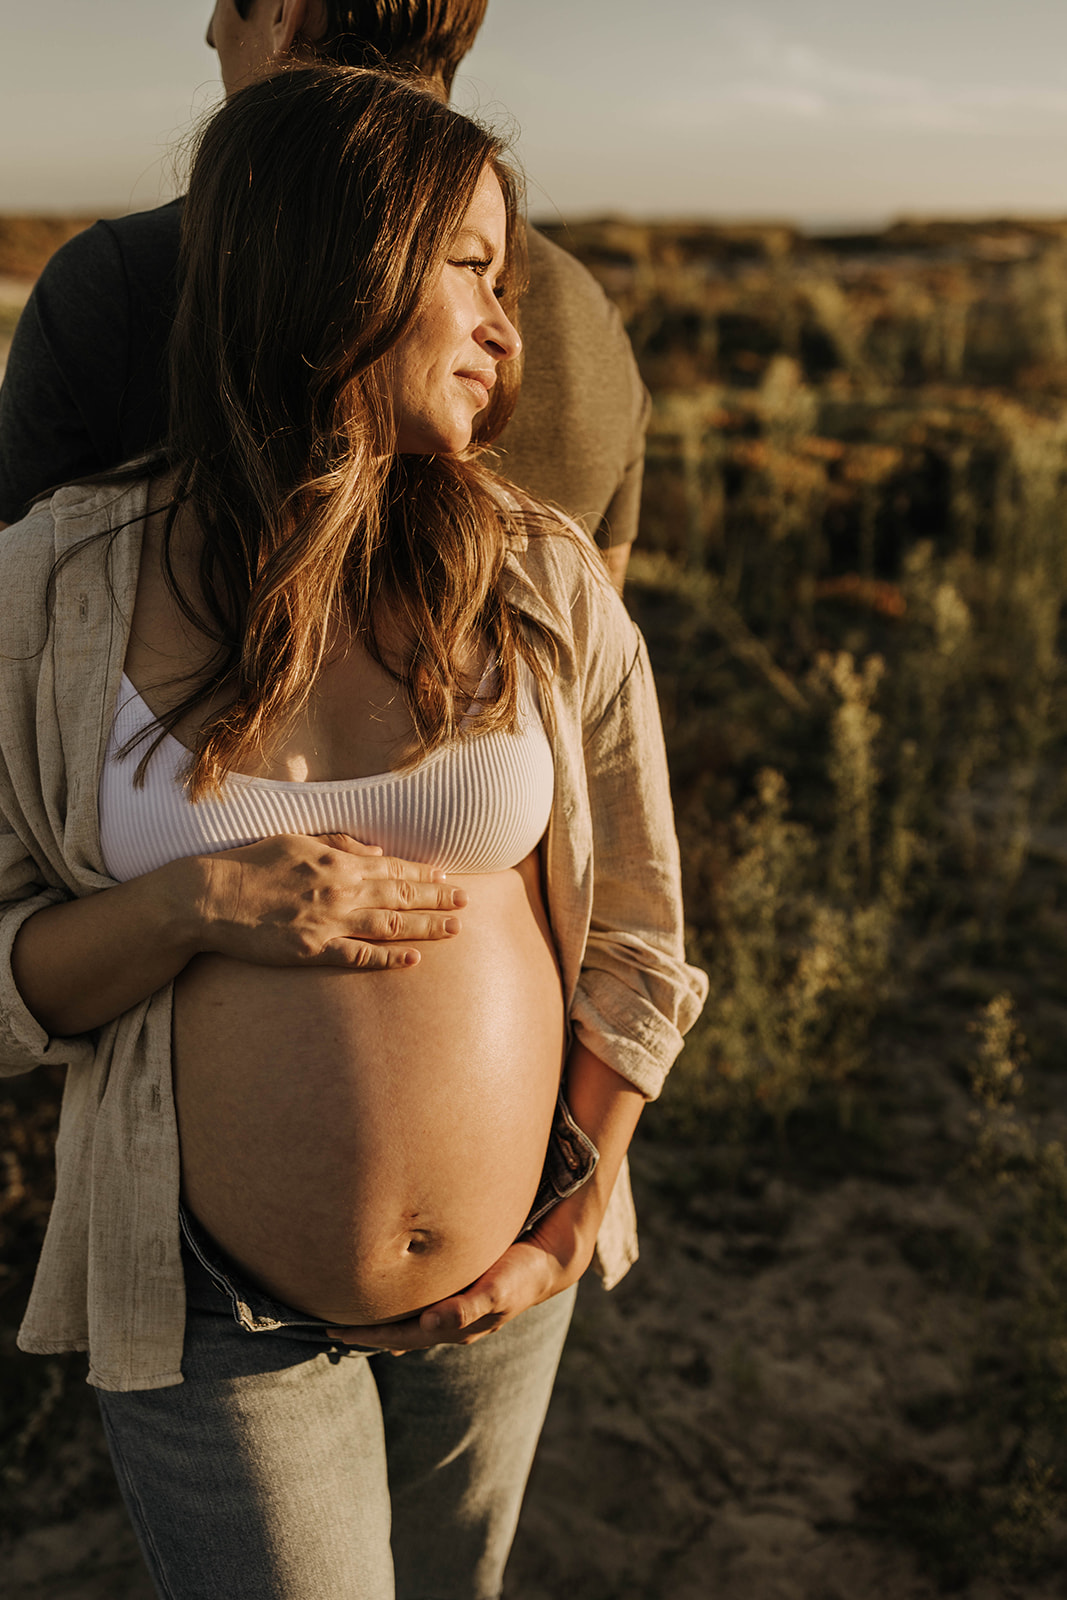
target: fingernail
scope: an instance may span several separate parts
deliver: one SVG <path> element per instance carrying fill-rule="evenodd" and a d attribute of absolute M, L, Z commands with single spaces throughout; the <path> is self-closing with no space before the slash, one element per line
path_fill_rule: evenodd
<path fill-rule="evenodd" d="M 468 903 L 468 896 L 465 890 L 459 889 L 455 889 L 452 896 L 454 905 L 458 908 L 465 907 Z"/>
<path fill-rule="evenodd" d="M 427 1314 L 421 1320 L 421 1325 L 426 1332 L 436 1332 L 442 1325 L 442 1321 L 441 1317 L 435 1314 Z"/>
<path fill-rule="evenodd" d="M 409 950 L 404 953 L 402 965 L 406 967 L 410 967 L 419 963 L 421 959 L 419 953 L 413 950 Z"/>
<path fill-rule="evenodd" d="M 460 930 L 460 923 L 458 918 L 451 917 L 446 919 L 444 926 L 444 930 L 447 934 L 452 935 L 457 934 Z"/>

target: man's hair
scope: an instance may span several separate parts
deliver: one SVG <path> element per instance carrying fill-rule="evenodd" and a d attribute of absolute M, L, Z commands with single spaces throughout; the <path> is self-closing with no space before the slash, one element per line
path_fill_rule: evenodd
<path fill-rule="evenodd" d="M 315 52 L 329 60 L 352 66 L 407 65 L 431 80 L 439 80 L 448 94 L 460 62 L 471 48 L 485 15 L 488 0 L 324 0 L 328 21 L 324 38 L 315 42 Z M 234 0 L 239 14 L 246 16 L 253 0 Z"/>
<path fill-rule="evenodd" d="M 498 664 L 496 689 L 483 700 L 479 727 L 516 725 L 520 657 L 548 689 L 543 641 L 507 598 L 503 568 L 508 521 L 492 479 L 470 454 L 399 457 L 388 383 L 389 353 L 415 321 L 488 164 L 502 183 L 508 242 L 499 283 L 510 315 L 523 280 L 517 187 L 495 137 L 416 84 L 389 73 L 311 63 L 294 65 L 231 96 L 205 127 L 194 158 L 182 226 L 182 290 L 171 342 L 171 424 L 168 451 L 176 476 L 175 506 L 166 530 L 165 567 L 178 602 L 216 644 L 212 665 L 161 723 L 164 731 L 219 690 L 231 702 L 199 731 L 190 781 L 191 798 L 210 792 L 306 702 L 338 622 L 362 640 L 407 694 L 423 751 L 458 735 L 472 695 L 464 651 L 481 638 Z M 170 535 L 181 503 L 188 503 L 203 536 L 197 598 L 181 590 L 170 564 Z M 504 427 L 517 394 L 519 361 L 504 361 L 474 437 L 486 444 Z"/>

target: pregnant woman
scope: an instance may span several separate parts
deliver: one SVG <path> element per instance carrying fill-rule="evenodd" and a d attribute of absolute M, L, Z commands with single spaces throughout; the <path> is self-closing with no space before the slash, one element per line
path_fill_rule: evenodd
<path fill-rule="evenodd" d="M 9 617 L 0 669 L 0 1063 L 12 1072 L 54 1059 L 70 1066 L 57 1151 L 57 1198 L 20 1343 L 30 1352 L 88 1349 L 117 1474 L 161 1596 L 307 1600 L 488 1600 L 497 1594 L 579 1277 L 595 1255 L 610 1286 L 636 1250 L 624 1155 L 644 1099 L 656 1094 L 705 992 L 683 957 L 677 857 L 654 694 L 643 643 L 580 536 L 545 509 L 517 501 L 476 459 L 506 420 L 517 382 L 515 186 L 492 137 L 421 90 L 375 71 L 297 67 L 233 95 L 201 136 L 183 222 L 183 291 L 171 349 L 171 433 L 165 457 L 57 494 L 4 536 L 0 564 Z"/>

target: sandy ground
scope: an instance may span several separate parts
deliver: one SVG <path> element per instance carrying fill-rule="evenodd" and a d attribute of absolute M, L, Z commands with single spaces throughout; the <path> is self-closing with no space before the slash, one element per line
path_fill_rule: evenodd
<path fill-rule="evenodd" d="M 922 1600 L 942 1592 L 905 1543 L 880 1531 L 866 1512 L 873 1486 L 886 1471 L 937 1474 L 950 1484 L 965 1479 L 971 1464 L 971 1435 L 957 1405 L 972 1354 L 975 1305 L 930 1265 L 927 1243 L 970 1225 L 966 1209 L 943 1179 L 968 1140 L 967 1100 L 951 1078 L 905 1056 L 894 1064 L 890 1104 L 876 1108 L 892 1136 L 879 1158 L 857 1156 L 854 1169 L 789 1177 L 789 1161 L 746 1162 L 730 1182 L 691 1146 L 649 1140 L 636 1151 L 636 1184 L 643 1221 L 642 1262 L 611 1296 L 586 1282 L 534 1472 L 508 1576 L 507 1600 Z M 60 1526 L 41 1526 L 7 1550 L 3 1593 L 11 1600 L 148 1600 L 152 1593 L 121 1511 L 98 1507 Z M 1050 1600 L 1065 1593 L 1062 1580 L 1024 1584 L 975 1576 L 952 1590 L 972 1600 Z M 75 1448 L 98 1453 L 99 1440 L 85 1437 Z"/>

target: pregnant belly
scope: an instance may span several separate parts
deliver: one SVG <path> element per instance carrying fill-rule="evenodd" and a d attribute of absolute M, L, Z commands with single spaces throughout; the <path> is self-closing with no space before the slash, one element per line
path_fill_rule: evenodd
<path fill-rule="evenodd" d="M 193 961 L 175 987 L 174 1070 L 185 1202 L 239 1266 L 278 1299 L 328 1321 L 357 1323 L 398 1318 L 464 1287 L 490 1266 L 519 1232 L 538 1185 L 560 1076 L 564 1025 L 560 979 L 531 855 L 517 870 L 451 879 L 469 891 L 459 936 L 423 947 L 419 966 L 395 972 L 260 968 L 213 955 Z"/>

